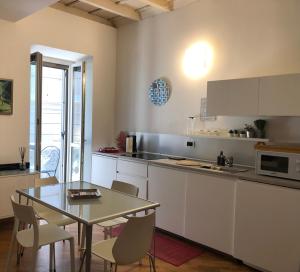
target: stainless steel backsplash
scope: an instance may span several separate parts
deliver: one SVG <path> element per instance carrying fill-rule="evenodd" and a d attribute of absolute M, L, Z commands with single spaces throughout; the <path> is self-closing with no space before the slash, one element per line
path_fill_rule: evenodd
<path fill-rule="evenodd" d="M 254 150 L 255 143 L 235 140 L 229 140 L 198 138 L 191 138 L 186 136 L 182 136 L 169 134 L 143 133 L 136 131 L 138 151 L 142 151 L 187 157 L 211 161 L 215 161 L 221 150 L 224 151 L 225 156 L 234 156 L 234 164 L 237 164 L 250 166 L 254 166 L 255 162 L 255 148 Z M 189 140 L 195 141 L 195 147 L 187 147 L 185 143 Z"/>

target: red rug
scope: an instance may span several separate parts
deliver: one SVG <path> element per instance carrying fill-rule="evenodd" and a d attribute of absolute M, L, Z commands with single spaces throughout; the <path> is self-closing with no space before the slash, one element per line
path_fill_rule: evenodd
<path fill-rule="evenodd" d="M 203 253 L 203 249 L 202 249 L 197 246 L 192 245 L 182 240 L 175 238 L 163 233 L 156 231 L 155 236 L 155 256 L 160 259 L 166 262 L 175 266 L 179 266 L 200 255 Z M 117 236 L 122 230 L 122 226 L 113 229 L 113 236 Z M 153 253 L 153 248 L 152 251 Z"/>

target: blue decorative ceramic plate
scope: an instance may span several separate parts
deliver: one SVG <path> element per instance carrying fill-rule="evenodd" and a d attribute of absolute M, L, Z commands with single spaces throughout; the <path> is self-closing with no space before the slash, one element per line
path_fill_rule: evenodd
<path fill-rule="evenodd" d="M 170 96 L 170 88 L 167 82 L 163 79 L 158 79 L 154 81 L 153 81 L 149 89 L 149 91 L 148 93 L 150 101 L 155 105 L 159 105 L 160 106 L 165 104 L 168 100 Z"/>

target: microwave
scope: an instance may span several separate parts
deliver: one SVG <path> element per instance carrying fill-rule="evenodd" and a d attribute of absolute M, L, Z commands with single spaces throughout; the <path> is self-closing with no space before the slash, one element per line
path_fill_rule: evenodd
<path fill-rule="evenodd" d="M 300 153 L 292 152 L 281 152 L 261 150 L 256 150 L 256 173 L 262 175 L 272 176 L 276 177 L 296 180 L 300 180 Z"/>

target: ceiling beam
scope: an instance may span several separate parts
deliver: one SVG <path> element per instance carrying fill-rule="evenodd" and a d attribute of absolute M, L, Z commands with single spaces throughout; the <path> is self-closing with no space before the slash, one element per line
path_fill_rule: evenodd
<path fill-rule="evenodd" d="M 145 3 L 155 8 L 160 9 L 164 11 L 171 11 L 173 8 L 173 1 L 163 0 L 141 0 Z"/>
<path fill-rule="evenodd" d="M 79 9 L 69 6 L 67 6 L 61 3 L 56 3 L 50 6 L 50 7 L 66 12 L 77 16 L 82 17 L 86 19 L 98 22 L 104 24 L 112 26 L 114 25 L 109 21 L 99 16 L 93 15 Z"/>
<path fill-rule="evenodd" d="M 132 8 L 128 6 L 121 4 L 117 4 L 110 0 L 80 0 L 80 2 L 88 4 L 95 7 L 96 8 L 100 8 L 107 11 L 132 20 L 139 21 L 140 19 L 140 14 Z"/>

